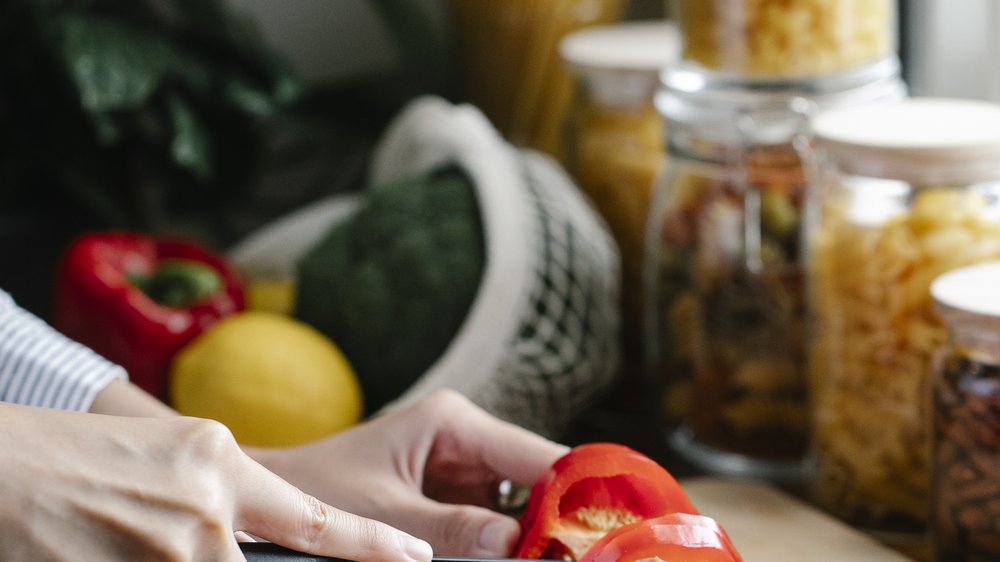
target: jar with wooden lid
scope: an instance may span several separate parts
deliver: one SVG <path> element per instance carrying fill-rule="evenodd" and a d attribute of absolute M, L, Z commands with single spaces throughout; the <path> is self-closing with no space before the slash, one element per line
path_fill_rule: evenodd
<path fill-rule="evenodd" d="M 714 70 L 745 75 L 796 76 L 819 75 L 865 65 L 895 55 L 897 46 L 897 4 L 894 0 L 673 0 L 674 14 L 683 32 L 683 59 Z"/>
<path fill-rule="evenodd" d="M 642 265 L 644 257 L 644 237 L 653 186 L 665 160 L 663 119 L 654 106 L 653 97 L 658 87 L 660 70 L 679 59 L 679 36 L 675 24 L 662 21 L 640 21 L 591 28 L 570 34 L 561 42 L 561 54 L 576 82 L 574 103 L 570 107 L 566 128 L 564 163 L 578 185 L 608 225 L 621 253 L 622 263 L 622 344 L 624 364 L 624 385 L 634 388 L 640 376 L 641 364 Z"/>
<path fill-rule="evenodd" d="M 931 397 L 935 353 L 945 341 L 947 330 L 933 311 L 930 287 L 934 278 L 953 269 L 1000 258 L 1000 107 L 982 101 L 916 98 L 893 104 L 880 104 L 822 112 L 811 122 L 820 166 L 810 206 L 808 256 L 811 329 L 809 361 L 813 414 L 814 496 L 819 505 L 855 525 L 907 543 L 922 536 L 930 515 L 932 414 Z"/>
<path fill-rule="evenodd" d="M 937 369 L 934 394 L 933 485 L 933 542 L 938 562 L 982 562 L 1000 560 L 1000 262 L 991 262 L 952 271 L 936 279 L 931 286 L 935 309 L 947 328 L 948 337 Z"/>
<path fill-rule="evenodd" d="M 646 292 L 649 309 L 646 344 L 650 378 L 662 385 L 662 409 L 671 445 L 683 457 L 709 473 L 799 481 L 809 436 L 805 368 L 805 299 L 801 247 L 807 168 L 809 160 L 808 115 L 817 108 L 847 106 L 902 97 L 905 93 L 894 59 L 820 79 L 774 81 L 715 73 L 686 63 L 665 69 L 656 102 L 667 123 L 667 170 L 657 185 L 647 230 Z"/>

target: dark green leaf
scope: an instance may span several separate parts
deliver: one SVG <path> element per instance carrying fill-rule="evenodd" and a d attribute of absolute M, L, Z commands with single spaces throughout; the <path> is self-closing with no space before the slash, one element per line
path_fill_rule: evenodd
<path fill-rule="evenodd" d="M 62 41 L 62 55 L 70 75 L 77 87 L 82 105 L 92 113 L 136 108 L 146 103 L 154 93 L 163 78 L 171 52 L 161 38 L 141 32 L 125 23 L 97 16 L 68 14 L 59 18 L 57 25 Z"/>
<path fill-rule="evenodd" d="M 174 161 L 180 166 L 189 170 L 197 177 L 205 180 L 212 175 L 212 167 L 211 148 L 207 132 L 203 128 L 196 115 L 182 98 L 176 95 L 170 95 L 167 99 L 167 104 L 173 126 L 173 139 L 171 143 L 171 151 Z"/>
<path fill-rule="evenodd" d="M 106 146 L 111 145 L 117 142 L 120 138 L 120 130 L 113 117 L 106 113 L 102 112 L 91 113 L 91 119 L 99 144 Z"/>
<path fill-rule="evenodd" d="M 228 82 L 224 91 L 224 95 L 227 101 L 251 115 L 268 116 L 274 112 L 275 107 L 274 100 L 265 92 L 244 80 L 235 79 Z"/>

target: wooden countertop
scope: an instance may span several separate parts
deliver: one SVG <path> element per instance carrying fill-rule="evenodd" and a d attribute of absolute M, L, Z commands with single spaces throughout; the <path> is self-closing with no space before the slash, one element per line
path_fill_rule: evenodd
<path fill-rule="evenodd" d="M 705 515 L 715 518 L 725 529 L 746 562 L 844 562 L 853 561 L 876 562 L 912 562 L 910 558 L 886 547 L 864 534 L 844 524 L 815 508 L 783 492 L 764 484 L 707 477 L 696 477 L 681 480 L 682 485 L 698 509 Z"/>

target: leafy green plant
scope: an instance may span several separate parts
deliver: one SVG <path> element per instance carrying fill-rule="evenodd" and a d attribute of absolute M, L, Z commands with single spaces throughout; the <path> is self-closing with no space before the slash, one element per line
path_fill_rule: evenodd
<path fill-rule="evenodd" d="M 93 225 L 154 229 L 172 214 L 215 211 L 244 186 L 255 168 L 251 164 L 262 149 L 262 121 L 279 117 L 300 95 L 302 87 L 290 68 L 264 46 L 249 23 L 225 11 L 220 2 L 199 0 L 152 1 L 52 0 L 42 2 L 11 0 L 0 6 L 0 73 L 7 78 L 0 87 L 0 203 L 5 207 L 45 208 L 64 200 L 86 214 Z"/>
<path fill-rule="evenodd" d="M 357 77 L 334 84 L 304 84 L 286 61 L 267 45 L 249 17 L 233 11 L 221 0 L 3 0 L 0 4 L 0 261 L 11 264 L 0 272 L 0 286 L 43 313 L 46 287 L 59 251 L 73 234 L 88 229 L 124 228 L 156 233 L 180 233 L 221 250 L 269 219 L 323 195 L 360 186 L 369 152 L 389 119 L 414 95 L 427 92 L 443 93 L 448 81 L 449 62 L 442 37 L 428 37 L 432 30 L 411 0 L 372 0 L 401 54 L 401 67 L 383 75 Z"/>

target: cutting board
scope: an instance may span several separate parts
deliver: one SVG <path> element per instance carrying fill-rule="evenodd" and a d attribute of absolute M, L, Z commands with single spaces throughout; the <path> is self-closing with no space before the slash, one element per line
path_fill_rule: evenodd
<path fill-rule="evenodd" d="M 710 478 L 694 478 L 681 481 L 683 487 L 701 513 L 714 518 L 724 527 L 746 562 L 844 562 L 853 561 L 876 562 L 911 562 L 911 559 L 885 547 L 869 537 L 784 492 L 763 484 Z"/>

